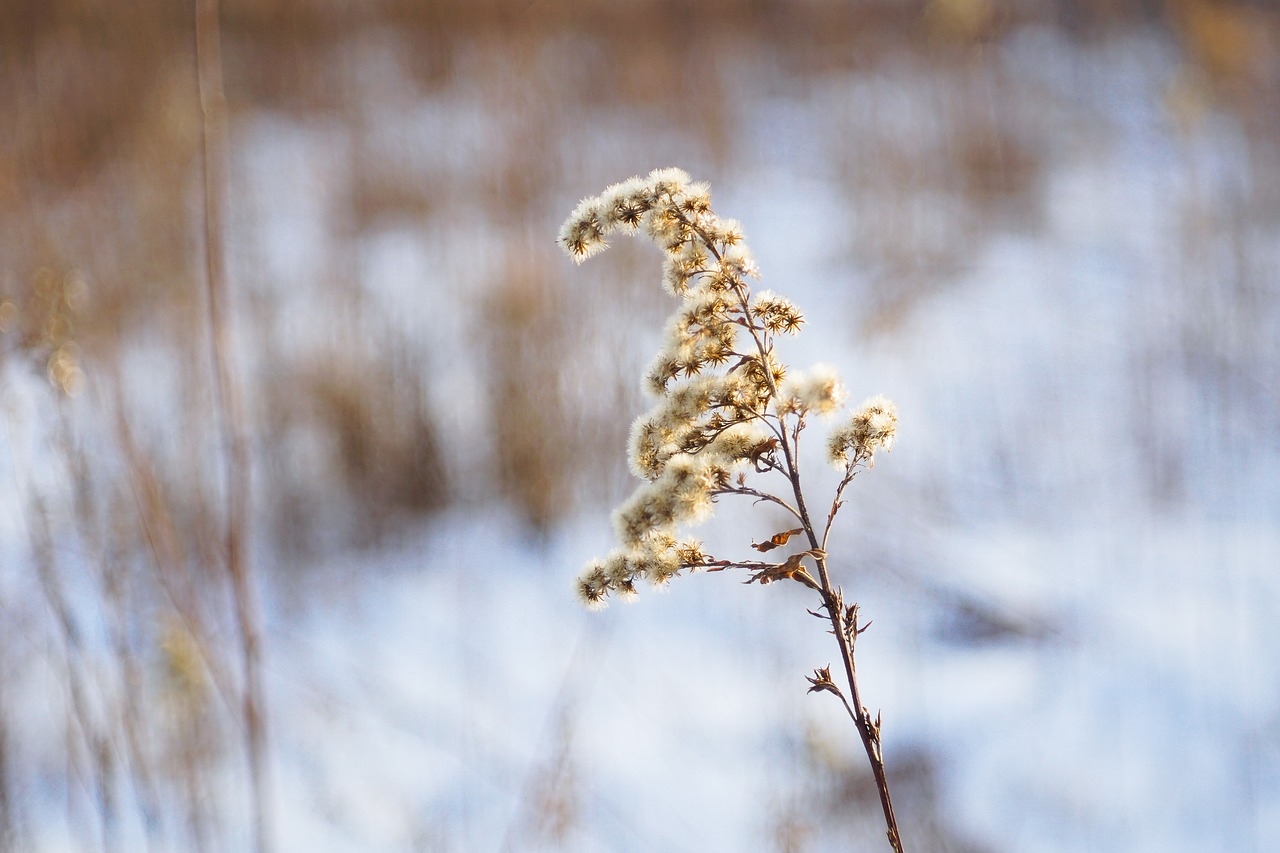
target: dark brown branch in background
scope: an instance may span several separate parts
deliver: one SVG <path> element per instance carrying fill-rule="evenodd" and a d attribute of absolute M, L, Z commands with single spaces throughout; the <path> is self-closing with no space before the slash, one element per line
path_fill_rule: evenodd
<path fill-rule="evenodd" d="M 230 362 L 232 341 L 229 298 L 223 250 L 224 189 L 226 185 L 226 119 L 222 75 L 218 0 L 196 0 L 195 13 L 196 68 L 202 119 L 202 158 L 208 302 L 213 361 L 216 374 L 216 400 L 220 411 L 226 466 L 226 558 L 241 642 L 245 683 L 242 709 L 250 776 L 250 791 L 255 850 L 262 853 L 270 850 L 270 815 L 267 782 L 265 705 L 261 671 L 261 611 L 245 558 L 249 529 L 249 504 L 251 493 L 249 448 L 242 401 Z"/>

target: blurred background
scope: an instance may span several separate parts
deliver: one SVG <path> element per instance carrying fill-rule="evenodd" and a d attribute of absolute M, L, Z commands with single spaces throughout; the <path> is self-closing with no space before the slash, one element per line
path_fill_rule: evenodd
<path fill-rule="evenodd" d="M 768 287 L 793 298 L 810 320 L 783 358 L 838 366 L 854 399 L 885 392 L 901 409 L 898 448 L 855 483 L 831 548 L 838 578 L 874 624 L 858 645 L 865 701 L 883 712 L 887 762 L 907 849 L 935 851 L 1260 851 L 1280 848 L 1280 39 L 1280 10 L 1269 0 L 634 0 L 226 0 L 203 28 L 207 96 L 220 58 L 225 105 L 203 120 L 192 3 L 6 0 L 0 13 L 0 850 L 840 850 L 884 847 L 876 793 L 854 732 L 831 697 L 806 696 L 804 674 L 836 657 L 805 592 L 706 574 L 592 615 L 573 603 L 570 585 L 584 561 L 610 548 L 608 510 L 630 491 L 624 441 L 667 310 L 657 250 L 630 240 L 577 269 L 552 241 L 577 199 L 656 167 L 679 166 L 712 185 L 717 212 L 742 221 Z M 724 504 L 704 533 L 728 552 L 780 530 L 767 510 Z M 225 254 L 225 277 L 210 290 L 207 234 Z M 813 494 L 829 494 L 831 479 L 806 468 Z"/>

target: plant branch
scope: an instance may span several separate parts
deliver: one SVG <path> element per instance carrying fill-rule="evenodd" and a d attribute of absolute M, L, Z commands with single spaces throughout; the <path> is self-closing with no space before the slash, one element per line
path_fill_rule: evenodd
<path fill-rule="evenodd" d="M 690 279 L 702 274 L 700 300 L 693 314 L 677 314 L 676 338 L 663 352 L 655 376 L 666 392 L 666 381 L 680 374 L 696 376 L 705 365 L 723 365 L 730 328 L 713 329 L 720 346 L 706 359 L 697 354 L 701 333 L 689 334 L 689 323 L 707 325 L 701 315 L 746 329 L 756 349 L 727 370 L 723 379 L 739 385 L 735 372 L 742 369 L 759 416 L 776 436 L 752 449 L 735 451 L 733 461 L 752 461 L 757 473 L 776 470 L 789 480 L 794 501 L 746 487 L 743 475 L 734 487 L 722 471 L 713 483 L 693 484 L 703 495 L 742 494 L 784 506 L 801 524 L 754 547 L 762 553 L 785 544 L 792 535 L 804 532 L 810 548 L 789 556 L 784 563 L 742 562 L 691 557 L 681 562 L 711 571 L 742 567 L 752 573 L 746 582 L 766 584 L 781 580 L 795 580 L 819 592 L 826 612 L 808 611 L 829 621 L 840 651 L 848 693 L 831 681 L 829 668 L 816 671 L 812 689 L 836 693 L 855 723 L 874 775 L 886 823 L 888 839 L 895 853 L 903 853 L 882 758 L 879 715 L 873 720 L 861 699 L 853 651 L 859 632 L 856 604 L 845 609 L 841 592 L 831 581 L 826 558 L 807 506 L 799 468 L 799 439 L 814 390 L 827 398 L 834 396 L 824 388 L 797 387 L 798 404 L 780 398 L 779 385 L 786 367 L 773 356 L 776 332 L 797 331 L 803 319 L 786 300 L 759 301 L 753 306 L 745 277 L 756 273 L 746 253 L 740 257 L 729 252 L 742 241 L 739 230 L 715 216 L 704 184 L 683 195 L 690 178 L 679 169 L 654 170 L 646 183 L 638 178 L 609 187 L 603 195 L 583 200 L 563 225 L 558 240 L 572 259 L 579 263 L 607 246 L 607 233 L 642 225 L 667 253 L 666 282 L 675 294 L 688 296 Z M 627 549 L 590 563 L 578 583 L 578 593 L 587 606 L 599 605 L 610 592 L 633 594 L 635 578 L 644 576 L 662 582 L 673 574 L 658 552 L 644 546 L 647 532 L 662 531 L 691 514 L 683 506 L 685 470 L 652 495 L 640 491 L 623 507 L 620 526 Z M 849 450 L 856 449 L 828 515 L 821 542 L 825 544 L 853 469 L 878 447 L 890 447 L 896 418 L 891 402 L 873 397 L 831 439 L 831 458 L 845 462 Z M 655 411 L 691 423 L 696 420 L 668 402 Z M 817 581 L 803 565 L 806 557 L 815 561 Z M 681 355 L 683 346 L 695 347 L 692 359 Z M 690 456 L 702 448 L 686 446 L 683 452 Z M 716 260 L 713 267 L 702 253 L 704 248 Z"/>
<path fill-rule="evenodd" d="M 825 604 L 840 650 L 850 690 L 850 699 L 855 711 L 854 720 L 863 742 L 878 790 L 886 823 L 888 840 L 895 853 L 904 853 L 889 790 L 882 751 L 879 714 L 873 723 L 868 711 L 862 702 L 856 676 L 854 649 L 856 638 L 861 632 L 857 620 L 858 608 L 856 604 L 845 609 L 840 591 L 824 590 Z M 817 558 L 820 563 L 825 558 Z"/>
<path fill-rule="evenodd" d="M 797 510 L 780 497 L 745 486 L 734 486 L 715 490 L 712 495 L 733 494 L 754 497 L 759 501 L 765 501 L 775 503 L 783 508 L 798 520 L 803 521 L 803 519 Z"/>
<path fill-rule="evenodd" d="M 857 474 L 854 466 L 850 466 L 846 474 L 842 479 L 836 490 L 824 529 L 822 539 L 821 547 L 825 549 L 836 516 L 843 503 L 842 496 L 845 489 Z"/>
<path fill-rule="evenodd" d="M 777 417 L 784 436 L 781 444 L 787 469 L 784 473 L 790 480 L 798 514 L 812 549 L 819 551 L 813 558 L 818 569 L 819 587 L 839 647 L 850 694 L 846 707 L 852 704 L 851 713 L 873 772 L 886 823 L 888 840 L 895 853 L 904 853 L 889 790 L 882 754 L 879 721 L 873 722 L 861 699 L 856 673 L 852 637 L 857 637 L 856 606 L 849 611 L 854 620 L 852 636 L 847 630 L 846 617 L 840 592 L 832 586 L 827 568 L 825 555 L 810 518 L 804 498 L 792 443 L 798 444 L 798 424 L 788 442 L 783 417 Z M 745 322 L 760 355 L 762 372 L 775 401 L 779 396 L 770 365 L 767 331 L 757 324 L 748 304 L 746 286 L 735 274 L 733 285 Z M 686 219 L 686 223 L 693 229 L 719 262 L 723 259 L 705 232 Z M 824 544 L 834 515 L 833 510 L 823 537 Z"/>

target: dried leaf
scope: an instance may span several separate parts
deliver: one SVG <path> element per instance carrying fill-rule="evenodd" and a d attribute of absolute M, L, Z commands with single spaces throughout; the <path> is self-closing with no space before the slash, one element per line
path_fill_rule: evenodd
<path fill-rule="evenodd" d="M 759 583 L 764 585 L 781 580 L 793 580 L 803 584 L 815 590 L 820 590 L 820 586 L 804 568 L 802 564 L 804 557 L 809 556 L 811 552 L 801 552 L 790 556 L 784 563 L 765 566 L 756 570 L 744 583 Z"/>
<path fill-rule="evenodd" d="M 757 544 L 753 541 L 751 546 L 758 551 L 764 553 L 786 544 L 791 536 L 804 532 L 804 528 L 801 527 L 779 533 L 770 538 L 769 540 L 763 543 Z"/>
<path fill-rule="evenodd" d="M 802 552 L 790 556 L 782 565 L 778 567 L 781 572 L 788 572 L 793 573 L 801 568 L 802 561 L 806 554 Z"/>

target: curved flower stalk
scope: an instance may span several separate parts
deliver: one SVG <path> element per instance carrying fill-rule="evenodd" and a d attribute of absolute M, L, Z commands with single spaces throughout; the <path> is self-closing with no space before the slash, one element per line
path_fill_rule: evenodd
<path fill-rule="evenodd" d="M 604 558 L 590 562 L 576 583 L 578 596 L 589 607 L 602 608 L 611 596 L 631 599 L 642 581 L 660 587 L 683 572 L 742 570 L 748 583 L 799 582 L 819 594 L 820 608 L 809 612 L 829 623 L 841 651 L 845 686 L 835 684 L 828 667 L 814 670 L 809 689 L 838 696 L 858 729 L 876 780 L 892 849 L 902 851 L 882 758 L 879 713 L 874 719 L 861 701 L 853 655 L 857 638 L 863 632 L 857 604 L 847 605 L 828 575 L 826 544 L 846 488 L 858 472 L 872 466 L 876 452 L 892 449 L 897 419 L 894 405 L 883 397 L 868 398 L 827 437 L 827 458 L 842 474 L 823 525 L 815 525 L 806 503 L 797 463 L 801 436 L 811 417 L 836 415 L 848 396 L 833 369 L 818 365 L 805 372 L 791 370 L 774 352 L 779 337 L 799 334 L 805 319 L 790 300 L 766 290 L 753 293 L 747 280 L 760 277 L 738 222 L 719 218 L 712 209 L 709 187 L 678 169 L 664 169 L 614 185 L 578 204 L 562 227 L 557 241 L 579 263 L 607 248 L 606 238 L 615 232 L 646 235 L 664 251 L 663 286 L 680 301 L 668 323 L 663 347 L 645 374 L 644 385 L 656 403 L 632 425 L 628 449 L 631 471 L 643 482 L 613 515 L 620 546 Z M 761 556 L 799 541 L 799 549 L 781 561 L 717 558 L 694 538 L 680 538 L 679 528 L 706 519 L 720 497 L 734 495 L 774 503 L 793 517 L 796 526 L 751 545 Z"/>

